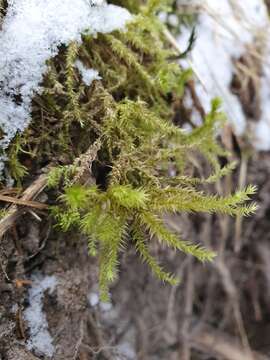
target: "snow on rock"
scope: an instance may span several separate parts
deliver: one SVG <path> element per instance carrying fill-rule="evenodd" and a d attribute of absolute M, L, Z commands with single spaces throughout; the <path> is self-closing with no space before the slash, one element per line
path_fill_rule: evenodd
<path fill-rule="evenodd" d="M 94 80 L 100 80 L 102 79 L 99 75 L 98 71 L 94 69 L 90 69 L 86 68 L 82 62 L 78 60 L 77 60 L 75 64 L 79 71 L 82 77 L 83 82 L 88 86 L 90 86 Z"/>
<path fill-rule="evenodd" d="M 200 11 L 198 19 L 198 25 L 196 29 L 197 37 L 194 48 L 191 53 L 191 61 L 195 72 L 197 73 L 200 80 L 196 85 L 196 89 L 204 107 L 209 110 L 211 98 L 218 96 L 223 100 L 223 109 L 227 114 L 237 135 L 242 135 L 246 130 L 247 124 L 245 114 L 243 113 L 241 104 L 237 96 L 232 93 L 230 88 L 234 72 L 234 60 L 239 58 L 245 53 L 247 44 L 252 44 L 255 40 L 255 36 L 259 34 L 267 37 L 269 43 L 269 32 L 270 26 L 267 9 L 263 0 L 198 0 L 194 1 L 190 0 L 187 4 L 199 7 Z M 270 81 L 269 66 L 269 61 L 262 60 L 268 70 L 265 69 L 265 74 L 262 80 L 262 90 L 261 99 L 262 117 L 254 131 L 255 136 L 254 143 L 258 150 L 270 150 L 270 114 L 268 110 L 270 103 L 270 94 L 269 85 Z M 178 40 L 181 47 L 185 48 L 190 32 L 187 28 L 184 28 L 181 35 Z M 181 5 L 186 1 L 178 0 Z M 267 57 L 270 58 L 270 48 Z"/>
<path fill-rule="evenodd" d="M 37 353 L 42 356 L 52 357 L 54 353 L 54 349 L 53 340 L 48 330 L 48 325 L 45 313 L 43 311 L 43 300 L 45 291 L 49 291 L 50 294 L 54 291 L 57 284 L 56 276 L 48 276 L 42 277 L 39 275 L 32 278 L 33 283 L 29 291 L 29 304 L 28 308 L 24 312 L 24 318 L 28 324 L 30 335 L 30 337 L 27 343 L 27 347 L 29 350 L 33 350 Z"/>
<path fill-rule="evenodd" d="M 131 15 L 126 9 L 112 5 L 108 5 L 99 0 L 8 0 L 8 9 L 0 34 L 0 126 L 6 135 L 0 141 L 0 148 L 5 149 L 17 132 L 22 132 L 28 125 L 30 121 L 31 101 L 34 93 L 43 91 L 40 87 L 42 76 L 47 71 L 46 61 L 57 54 L 59 45 L 64 44 L 68 45 L 72 41 L 80 42 L 82 33 L 94 34 L 99 32 L 107 33 L 117 29 L 123 29 L 127 21 L 131 19 Z M 85 73 L 86 82 L 98 75 L 93 73 Z"/>

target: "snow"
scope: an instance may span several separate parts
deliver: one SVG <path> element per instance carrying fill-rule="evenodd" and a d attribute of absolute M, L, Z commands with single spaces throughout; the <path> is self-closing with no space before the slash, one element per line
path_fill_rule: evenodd
<path fill-rule="evenodd" d="M 270 47 L 270 31 L 267 35 L 266 46 L 264 56 L 262 60 L 263 67 L 262 68 L 262 76 L 260 84 L 261 109 L 261 117 L 258 124 L 254 126 L 253 130 L 254 132 L 254 144 L 257 149 L 263 151 L 270 151 L 270 114 L 269 110 L 270 104 Z"/>
<path fill-rule="evenodd" d="M 255 147 L 259 150 L 270 150 L 270 114 L 268 110 L 270 102 L 270 91 L 269 87 L 270 79 L 269 63 L 270 55 L 270 43 L 269 32 L 270 26 L 267 9 L 263 0 L 208 0 L 198 1 L 188 1 L 189 6 L 199 6 L 200 13 L 196 30 L 197 38 L 194 48 L 191 53 L 191 63 L 200 80 L 196 85 L 196 90 L 204 107 L 208 111 L 210 106 L 211 98 L 218 96 L 223 100 L 223 109 L 228 116 L 236 135 L 243 135 L 247 130 L 247 120 L 238 97 L 231 92 L 231 83 L 235 69 L 234 66 L 234 59 L 238 59 L 246 52 L 247 46 L 254 42 L 257 35 L 264 37 L 265 41 L 268 45 L 268 49 L 265 53 L 265 57 L 262 61 L 264 67 L 261 82 L 261 102 L 262 116 L 258 123 L 252 130 L 252 139 Z M 191 31 L 185 28 L 178 40 L 181 47 L 185 48 Z M 180 0 L 179 4 L 185 3 Z"/>
<path fill-rule="evenodd" d="M 88 301 L 91 307 L 96 307 L 99 303 L 99 297 L 98 293 L 94 292 L 90 292 L 87 297 L 88 299 Z"/>
<path fill-rule="evenodd" d="M 130 326 L 130 320 L 127 318 L 122 316 L 121 312 L 121 308 L 118 303 L 114 304 L 111 302 L 104 302 L 100 301 L 98 288 L 98 284 L 95 284 L 91 289 L 87 295 L 88 303 L 91 308 L 95 308 L 95 310 L 98 310 L 99 318 L 102 326 L 109 327 L 113 326 L 114 327 L 117 322 L 117 334 L 120 333 L 122 334 L 120 343 L 117 344 L 112 350 L 112 358 L 116 360 L 135 360 L 136 358 L 135 343 L 134 339 L 136 338 L 135 333 L 135 329 L 132 325 Z"/>
<path fill-rule="evenodd" d="M 100 310 L 104 312 L 108 312 L 112 311 L 113 307 L 113 306 L 111 302 L 100 302 Z"/>
<path fill-rule="evenodd" d="M 37 275 L 32 278 L 33 283 L 29 291 L 29 306 L 24 312 L 24 318 L 28 324 L 29 328 L 30 336 L 29 340 L 27 342 L 27 347 L 29 350 L 33 350 L 40 355 L 44 355 L 50 357 L 52 357 L 54 353 L 54 349 L 53 340 L 48 330 L 48 325 L 45 313 L 43 311 L 43 300 L 45 291 L 49 291 L 50 295 L 54 291 L 57 284 L 56 276 L 48 276 L 42 277 L 39 275 Z"/>
<path fill-rule="evenodd" d="M 254 143 L 257 149 L 262 151 L 266 151 L 270 150 L 270 125 L 269 121 L 261 120 L 255 128 L 254 141 Z"/>
<path fill-rule="evenodd" d="M 57 54 L 58 48 L 61 44 L 67 45 L 73 41 L 81 42 L 81 33 L 95 34 L 99 32 L 107 33 L 117 29 L 123 29 L 127 21 L 131 19 L 131 15 L 126 9 L 112 5 L 108 5 L 99 0 L 8 0 L 8 9 L 0 34 L 0 127 L 5 133 L 4 138 L 0 140 L 0 147 L 5 150 L 17 132 L 22 132 L 30 123 L 31 101 L 35 93 L 43 92 L 40 86 L 43 74 L 47 71 L 46 61 Z M 85 79 L 89 82 L 98 75 L 92 72 L 85 72 Z"/>
<path fill-rule="evenodd" d="M 105 314 L 105 313 L 107 314 L 114 311 L 112 302 L 104 302 L 100 301 L 98 289 L 98 286 L 94 286 L 88 294 L 87 296 L 88 302 L 91 307 L 96 307 L 98 306 L 101 312 L 101 313 Z"/>
<path fill-rule="evenodd" d="M 130 342 L 124 342 L 117 346 L 117 353 L 120 355 L 116 356 L 116 360 L 124 360 L 122 359 L 131 360 L 135 360 L 136 358 L 136 353 L 133 346 L 132 346 Z"/>
<path fill-rule="evenodd" d="M 98 71 L 94 69 L 90 69 L 86 68 L 82 62 L 78 60 L 75 63 L 75 65 L 78 69 L 82 77 L 83 82 L 88 86 L 92 86 L 91 85 L 94 80 L 100 80 L 102 79 L 99 75 Z"/>

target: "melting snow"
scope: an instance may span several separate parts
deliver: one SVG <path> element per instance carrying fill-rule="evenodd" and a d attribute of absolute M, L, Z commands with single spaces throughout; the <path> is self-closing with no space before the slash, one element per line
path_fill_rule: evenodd
<path fill-rule="evenodd" d="M 122 359 L 131 360 L 135 360 L 136 358 L 136 353 L 134 349 L 134 346 L 132 346 L 131 342 L 124 342 L 117 346 L 117 348 L 118 356 L 116 356 L 116 360 L 124 360 Z"/>
<path fill-rule="evenodd" d="M 94 69 L 90 69 L 86 68 L 82 62 L 78 60 L 77 60 L 75 64 L 81 74 L 83 82 L 88 86 L 90 86 L 94 80 L 100 80 L 102 79 L 99 75 L 98 71 Z"/>
<path fill-rule="evenodd" d="M 237 135 L 242 135 L 246 130 L 246 118 L 239 100 L 231 91 L 230 87 L 234 72 L 234 64 L 233 60 L 238 58 L 245 53 L 247 44 L 252 44 L 255 40 L 255 35 L 263 36 L 267 43 L 269 43 L 269 34 L 270 24 L 267 9 L 263 0 L 203 0 L 191 1 L 187 4 L 197 6 L 201 9 L 198 21 L 197 32 L 197 39 L 193 50 L 190 57 L 195 69 L 203 83 L 198 82 L 196 86 L 197 91 L 202 103 L 206 110 L 209 110 L 211 98 L 218 96 L 222 98 L 224 106 L 224 110 L 227 114 L 232 124 Z M 264 67 L 261 88 L 261 102 L 262 116 L 259 122 L 255 127 L 253 137 L 254 144 L 258 150 L 270 150 L 270 113 L 268 109 L 270 104 L 270 73 L 269 69 L 270 49 L 268 44 L 268 49 L 265 53 L 265 59 L 261 59 Z M 187 29 L 183 29 L 183 32 L 179 38 L 179 42 L 182 48 L 185 48 L 190 33 Z M 183 4 L 183 0 L 179 0 L 180 4 Z"/>
<path fill-rule="evenodd" d="M 131 19 L 131 15 L 126 9 L 112 5 L 108 5 L 99 0 L 8 0 L 8 11 L 5 17 L 0 37 L 0 127 L 5 133 L 4 138 L 0 140 L 0 147 L 5 149 L 18 131 L 22 132 L 28 125 L 30 121 L 31 101 L 34 94 L 43 91 L 40 87 L 42 76 L 47 71 L 46 61 L 57 54 L 59 45 L 64 44 L 68 45 L 72 41 L 81 41 L 81 34 L 86 32 L 92 35 L 99 32 L 107 33 L 117 29 L 123 29 L 127 21 Z M 84 73 L 85 80 L 89 82 L 98 75 L 92 72 Z"/>
<path fill-rule="evenodd" d="M 43 311 L 43 300 L 45 291 L 49 291 L 50 295 L 55 289 L 57 282 L 55 276 L 48 276 L 44 277 L 36 276 L 32 278 L 33 282 L 29 292 L 29 306 L 24 312 L 24 317 L 28 324 L 30 333 L 30 337 L 27 343 L 28 350 L 33 350 L 41 355 L 45 355 L 49 357 L 52 357 L 54 353 L 54 349 L 53 340 L 48 330 L 48 325 L 45 313 Z"/>
<path fill-rule="evenodd" d="M 91 307 L 96 307 L 99 303 L 99 297 L 98 293 L 94 292 L 90 292 L 87 297 L 88 299 L 88 301 Z"/>

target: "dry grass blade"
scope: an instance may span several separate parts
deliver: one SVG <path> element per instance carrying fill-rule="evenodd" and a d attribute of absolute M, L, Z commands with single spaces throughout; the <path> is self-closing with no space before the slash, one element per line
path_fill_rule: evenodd
<path fill-rule="evenodd" d="M 182 50 L 178 42 L 167 28 L 166 27 L 163 31 L 164 36 L 165 36 L 168 41 L 173 47 L 180 55 L 182 54 Z M 205 84 L 195 67 L 195 66 L 188 58 L 187 61 L 189 65 L 193 71 L 194 75 L 196 76 L 198 80 L 201 84 L 205 91 L 208 92 Z"/>

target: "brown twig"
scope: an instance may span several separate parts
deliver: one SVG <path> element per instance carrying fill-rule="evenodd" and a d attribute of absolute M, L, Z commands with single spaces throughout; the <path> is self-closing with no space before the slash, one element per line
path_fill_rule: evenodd
<path fill-rule="evenodd" d="M 39 202 L 27 200 L 19 199 L 21 198 L 16 198 L 0 194 L 0 201 L 11 203 L 18 205 L 30 207 L 42 210 L 44 210 L 48 209 L 48 205 Z"/>
<path fill-rule="evenodd" d="M 242 343 L 244 347 L 246 353 L 249 354 L 252 360 L 252 354 L 247 334 L 246 333 L 243 321 L 239 303 L 238 294 L 237 288 L 233 280 L 232 275 L 230 271 L 230 268 L 222 258 L 221 258 L 214 264 L 219 273 L 220 274 L 223 286 L 231 302 L 234 316 Z"/>
<path fill-rule="evenodd" d="M 193 103 L 195 107 L 199 113 L 202 119 L 204 119 L 206 115 L 206 112 L 200 100 L 195 88 L 195 83 L 193 79 L 192 79 L 187 82 L 187 86 L 189 89 L 191 97 L 193 101 Z"/>
<path fill-rule="evenodd" d="M 228 360 L 265 360 L 269 359 L 269 358 L 260 353 L 253 351 L 251 355 L 249 352 L 233 339 L 225 334 L 221 332 L 218 333 L 217 331 L 208 327 L 204 327 L 197 332 L 195 331 L 192 337 L 192 343 L 193 347 L 211 354 L 219 356 Z"/>
<path fill-rule="evenodd" d="M 185 300 L 184 308 L 185 310 L 185 316 L 183 320 L 181 328 L 182 342 L 182 346 L 180 351 L 181 357 L 181 359 L 186 360 L 190 360 L 191 358 L 191 352 L 189 340 L 190 327 L 193 309 L 194 301 L 194 278 L 193 259 L 190 258 L 189 261 L 187 272 L 186 286 L 185 293 L 186 293 Z"/>
<path fill-rule="evenodd" d="M 0 239 L 2 239 L 3 235 L 8 231 L 20 216 L 26 212 L 26 208 L 20 208 L 15 204 L 13 204 L 8 210 L 7 214 L 4 218 L 0 220 Z M 36 181 L 35 181 L 24 191 L 22 196 L 20 200 L 24 202 L 28 202 L 35 198 L 43 191 L 46 186 L 47 182 L 47 175 L 42 173 Z"/>
<path fill-rule="evenodd" d="M 237 216 L 236 221 L 235 227 L 234 246 L 234 251 L 235 253 L 239 253 L 242 247 L 242 231 L 243 219 L 241 216 Z M 246 184 L 248 162 L 247 158 L 244 153 L 241 162 L 238 185 L 240 189 L 244 188 Z"/>
<path fill-rule="evenodd" d="M 163 33 L 166 38 L 169 42 L 180 55 L 183 53 L 183 52 L 178 42 L 167 28 L 164 28 Z M 187 60 L 187 61 L 192 69 L 194 74 L 197 78 L 203 87 L 206 92 L 208 92 L 207 89 L 207 88 L 204 83 L 191 60 Z"/>
<path fill-rule="evenodd" d="M 26 338 L 25 332 L 25 328 L 22 314 L 22 310 L 20 306 L 19 307 L 16 313 L 16 319 L 18 334 L 20 338 L 20 339 L 25 340 Z"/>

